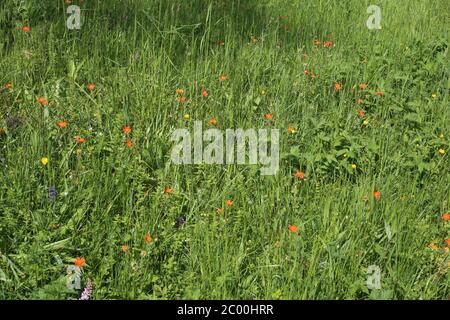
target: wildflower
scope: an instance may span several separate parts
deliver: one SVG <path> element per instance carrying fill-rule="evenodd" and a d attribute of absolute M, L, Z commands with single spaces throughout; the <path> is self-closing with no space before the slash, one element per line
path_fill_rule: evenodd
<path fill-rule="evenodd" d="M 440 139 L 443 139 L 444 138 L 444 134 L 442 133 L 440 133 L 439 136 Z"/>
<path fill-rule="evenodd" d="M 127 253 L 129 250 L 129 246 L 127 245 L 123 245 L 122 244 L 121 249 L 124 253 Z"/>
<path fill-rule="evenodd" d="M 436 244 L 435 243 L 431 243 L 430 242 L 429 247 L 434 251 L 438 250 L 438 248 Z"/>
<path fill-rule="evenodd" d="M 367 88 L 369 86 L 367 84 L 363 83 L 359 85 L 359 88 L 363 90 Z"/>
<path fill-rule="evenodd" d="M 39 97 L 37 101 L 43 106 L 47 106 L 49 104 L 48 100 L 47 100 L 43 97 Z"/>
<path fill-rule="evenodd" d="M 356 170 L 357 169 L 357 165 L 356 164 L 352 164 L 351 166 L 353 170 Z"/>
<path fill-rule="evenodd" d="M 42 165 L 46 166 L 48 164 L 49 160 L 47 157 L 42 157 L 41 160 Z"/>
<path fill-rule="evenodd" d="M 173 189 L 170 187 L 166 186 L 164 189 L 164 193 L 167 194 L 171 194 L 173 193 Z"/>
<path fill-rule="evenodd" d="M 217 208 L 216 211 L 217 214 L 220 215 L 223 213 L 223 208 Z"/>
<path fill-rule="evenodd" d="M 382 91 L 378 91 L 377 90 L 376 95 L 383 95 L 386 94 Z"/>
<path fill-rule="evenodd" d="M 181 95 L 182 95 L 186 92 L 184 91 L 186 90 L 180 88 L 176 89 L 176 94 Z"/>
<path fill-rule="evenodd" d="M 147 243 L 151 243 L 153 240 L 150 234 L 148 233 L 147 233 L 144 238 L 144 241 Z"/>
<path fill-rule="evenodd" d="M 176 220 L 175 224 L 176 228 L 181 228 L 184 224 L 186 221 L 186 215 L 181 215 L 183 216 L 178 217 Z"/>
<path fill-rule="evenodd" d="M 333 42 L 331 41 L 325 41 L 324 44 L 325 47 L 332 47 L 333 46 Z"/>
<path fill-rule="evenodd" d="M 76 257 L 74 261 L 74 265 L 80 268 L 84 267 L 86 265 L 86 261 L 85 258 L 81 257 Z"/>
<path fill-rule="evenodd" d="M 437 94 L 435 93 L 433 93 L 432 96 L 433 99 L 436 99 L 437 98 Z"/>
<path fill-rule="evenodd" d="M 291 127 L 288 127 L 287 131 L 292 134 L 294 134 L 296 132 L 295 128 Z"/>
<path fill-rule="evenodd" d="M 55 200 L 57 196 L 57 192 L 55 187 L 53 186 L 52 186 L 48 188 L 48 196 L 50 201 L 54 201 Z"/>
<path fill-rule="evenodd" d="M 123 126 L 123 132 L 125 135 L 129 135 L 132 131 L 131 127 L 127 126 L 129 125 L 124 125 L 126 126 Z"/>
<path fill-rule="evenodd" d="M 21 28 L 23 32 L 28 33 L 30 31 L 30 27 L 26 25 Z"/>
<path fill-rule="evenodd" d="M 86 89 L 89 91 L 93 91 L 95 88 L 95 84 L 93 83 L 88 83 Z"/>
<path fill-rule="evenodd" d="M 185 119 L 183 120 L 189 120 L 190 119 L 190 115 L 188 114 L 184 114 L 183 118 Z"/>
<path fill-rule="evenodd" d="M 363 118 L 361 117 L 364 117 L 365 113 L 366 112 L 362 109 L 359 109 L 357 110 L 359 117 Z"/>
<path fill-rule="evenodd" d="M 202 96 L 204 97 L 208 97 L 208 92 L 204 89 L 202 89 Z"/>
<path fill-rule="evenodd" d="M 91 297 L 93 289 L 92 283 L 91 279 L 88 279 L 85 287 L 79 299 L 80 300 L 89 300 Z"/>
<path fill-rule="evenodd" d="M 334 84 L 334 86 L 335 90 L 340 91 L 338 90 L 342 90 L 342 84 L 341 84 L 337 82 Z"/>
<path fill-rule="evenodd" d="M 66 128 L 68 123 L 65 121 L 58 121 L 57 124 L 58 127 L 62 129 Z"/>
<path fill-rule="evenodd" d="M 230 199 L 229 198 L 226 202 L 226 205 L 229 207 L 233 206 L 234 201 Z"/>
<path fill-rule="evenodd" d="M 315 40 L 314 41 L 314 45 L 316 45 L 317 46 L 321 44 L 321 41 L 317 39 Z"/>
<path fill-rule="evenodd" d="M 444 213 L 442 216 L 442 220 L 446 221 L 450 221 L 450 213 Z"/>
<path fill-rule="evenodd" d="M 367 119 L 363 121 L 363 125 L 366 126 L 370 123 L 369 122 Z"/>
<path fill-rule="evenodd" d="M 215 125 L 213 126 L 217 125 L 218 122 L 216 118 L 213 118 L 209 120 L 208 123 L 210 125 Z"/>
<path fill-rule="evenodd" d="M 448 247 L 446 247 L 443 249 L 445 253 L 449 253 L 449 251 L 450 251 Z"/>
<path fill-rule="evenodd" d="M 450 247 L 450 238 L 449 238 L 445 240 L 447 246 Z"/>
<path fill-rule="evenodd" d="M 4 86 L 5 89 L 13 89 L 13 84 L 11 83 L 6 83 Z"/>
<path fill-rule="evenodd" d="M 78 145 L 79 145 L 86 142 L 86 139 L 79 136 L 77 136 L 76 138 L 75 136 L 76 142 Z"/>
<path fill-rule="evenodd" d="M 445 155 L 445 150 L 441 148 L 441 149 L 438 150 L 438 151 L 441 156 Z"/>
<path fill-rule="evenodd" d="M 288 227 L 289 231 L 293 233 L 297 233 L 298 231 L 298 227 L 294 225 L 289 224 Z"/>
<path fill-rule="evenodd" d="M 270 113 L 268 113 L 264 115 L 264 118 L 267 120 L 272 120 L 273 119 L 273 115 Z"/>
<path fill-rule="evenodd" d="M 219 79 L 222 81 L 226 81 L 227 80 L 227 76 L 224 74 L 222 74 Z"/>
<path fill-rule="evenodd" d="M 304 172 L 300 171 L 301 170 L 296 170 L 296 173 L 295 171 L 294 176 L 300 180 L 304 180 L 305 176 Z"/>
<path fill-rule="evenodd" d="M 307 69 L 305 69 L 303 73 L 305 74 L 303 75 L 309 76 L 310 75 L 310 71 Z"/>
<path fill-rule="evenodd" d="M 127 147 L 133 147 L 134 145 L 134 144 L 131 139 L 132 138 L 127 138 L 126 143 Z"/>
<path fill-rule="evenodd" d="M 378 201 L 380 197 L 380 195 L 381 195 L 379 191 L 374 191 L 373 194 L 375 200 Z"/>

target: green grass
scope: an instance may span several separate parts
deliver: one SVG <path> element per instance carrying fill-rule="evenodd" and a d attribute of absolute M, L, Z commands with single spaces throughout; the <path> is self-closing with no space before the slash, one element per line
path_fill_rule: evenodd
<path fill-rule="evenodd" d="M 449 44 L 450 2 L 446 0 L 361 1 L 189 0 L 84 1 L 82 8 L 84 23 L 80 31 L 66 29 L 66 5 L 64 1 L 4 0 L 0 6 L 0 84 L 12 83 L 15 88 L 0 91 L 0 299 L 78 299 L 81 290 L 70 291 L 66 289 L 67 269 L 77 256 L 86 258 L 82 280 L 93 279 L 93 299 L 446 299 L 450 298 L 449 255 L 445 241 L 450 237 L 450 225 L 441 216 L 450 210 L 450 163 Z M 175 128 L 192 128 L 194 120 L 202 120 L 205 128 L 210 118 L 218 118 L 217 128 L 280 128 L 280 170 L 276 176 L 260 176 L 259 166 L 197 165 L 176 166 L 170 162 L 170 136 Z M 382 12 L 382 30 L 367 30 L 368 5 L 380 5 Z M 381 290 L 369 290 L 366 284 L 370 264 L 381 267 Z M 126 147 L 122 126 L 130 125 L 133 148 Z M 186 103 L 176 102 L 176 88 L 186 89 Z M 55 185 L 58 195 L 54 202 L 48 199 L 48 188 Z M 313 44 L 315 39 L 334 41 L 330 48 Z M 174 223 L 181 214 L 188 218 L 179 230 Z M 50 102 L 45 108 L 36 101 L 41 95 Z M 304 181 L 294 177 L 295 170 L 304 171 Z M 55 124 L 63 119 L 69 123 L 64 130 Z M 298 234 L 288 231 L 289 223 L 298 226 Z M 85 89 L 89 81 L 97 85 L 91 93 Z M 155 239 L 150 244 L 143 241 L 147 232 Z M 77 146 L 75 136 L 86 138 L 86 142 Z M 304 74 L 305 69 L 318 76 L 314 80 Z M 174 189 L 172 194 L 163 194 L 166 185 Z M 30 25 L 30 33 L 22 32 L 22 25 Z M 265 113 L 274 114 L 271 121 L 264 120 Z M 339 92 L 333 88 L 336 82 L 344 87 Z M 233 207 L 226 207 L 226 199 L 233 199 Z M 369 85 L 364 91 L 357 86 L 363 82 Z M 50 160 L 45 167 L 41 163 L 42 156 Z M 201 97 L 203 87 L 208 91 L 208 98 Z M 227 74 L 227 81 L 219 81 L 220 74 Z M 373 191 L 382 193 L 376 202 Z M 360 119 L 358 108 L 366 112 Z M 126 254 L 120 247 L 129 245 Z M 216 208 L 225 208 L 219 216 Z"/>

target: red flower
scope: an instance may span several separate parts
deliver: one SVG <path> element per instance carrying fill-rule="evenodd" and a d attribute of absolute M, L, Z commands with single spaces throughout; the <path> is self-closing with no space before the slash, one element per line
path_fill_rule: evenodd
<path fill-rule="evenodd" d="M 364 117 L 365 113 L 366 112 L 362 109 L 359 109 L 357 110 L 359 117 L 363 118 L 361 117 Z"/>
<path fill-rule="evenodd" d="M 93 83 L 88 83 L 86 88 L 87 88 L 88 91 L 93 91 L 95 88 L 95 84 Z"/>
<path fill-rule="evenodd" d="M 79 136 L 78 136 L 74 139 L 76 139 L 76 143 L 80 145 L 81 144 L 86 142 L 86 139 Z"/>
<path fill-rule="evenodd" d="M 380 195 L 381 195 L 379 191 L 375 191 L 373 194 L 375 200 L 378 201 L 380 197 Z"/>
<path fill-rule="evenodd" d="M 38 100 L 38 101 L 42 106 L 46 106 L 50 103 L 43 97 L 39 97 Z"/>
<path fill-rule="evenodd" d="M 268 113 L 264 115 L 264 118 L 267 120 L 272 120 L 273 119 L 273 115 L 270 113 Z"/>
<path fill-rule="evenodd" d="M 129 135 L 132 131 L 131 127 L 127 126 L 129 125 L 124 125 L 126 126 L 123 126 L 123 131 L 125 135 Z"/>
<path fill-rule="evenodd" d="M 11 83 L 6 83 L 4 86 L 5 89 L 12 89 L 13 88 L 13 84 Z"/>
<path fill-rule="evenodd" d="M 132 138 L 127 138 L 126 143 L 127 147 L 131 147 L 130 148 L 134 146 L 134 144 L 131 139 Z"/>
<path fill-rule="evenodd" d="M 81 257 L 76 257 L 74 261 L 74 265 L 80 268 L 84 267 L 86 265 L 86 261 L 85 258 Z"/>
<path fill-rule="evenodd" d="M 331 41 L 325 41 L 324 44 L 325 47 L 332 47 L 333 46 L 333 42 Z"/>
<path fill-rule="evenodd" d="M 23 32 L 28 33 L 30 31 L 30 27 L 28 26 L 24 26 L 21 28 Z"/>
<path fill-rule="evenodd" d="M 68 123 L 65 121 L 61 121 L 57 122 L 58 127 L 60 127 L 62 129 L 66 128 Z"/>
<path fill-rule="evenodd" d="M 144 238 L 144 241 L 147 243 L 151 243 L 153 240 L 150 234 L 148 233 L 147 233 Z"/>
<path fill-rule="evenodd" d="M 383 95 L 386 94 L 382 91 L 378 91 L 377 90 L 376 95 Z"/>
<path fill-rule="evenodd" d="M 294 174 L 295 177 L 301 180 L 304 180 L 305 176 L 304 172 L 300 171 L 301 170 L 296 170 L 296 172 Z"/>
<path fill-rule="evenodd" d="M 213 125 L 213 126 L 217 125 L 218 122 L 216 118 L 213 118 L 209 120 L 208 123 L 209 125 Z"/>
<path fill-rule="evenodd" d="M 202 96 L 204 97 L 208 97 L 208 92 L 204 89 L 202 89 Z"/>
<path fill-rule="evenodd" d="M 298 231 L 298 227 L 294 225 L 289 224 L 288 227 L 289 231 L 293 233 L 297 233 Z"/>
<path fill-rule="evenodd" d="M 227 76 L 224 74 L 223 73 L 220 77 L 221 82 L 222 81 L 226 81 L 227 80 Z"/>
<path fill-rule="evenodd" d="M 230 207 L 233 205 L 234 201 L 230 199 L 229 198 L 226 202 L 226 204 L 229 208 Z"/>
<path fill-rule="evenodd" d="M 450 221 L 450 213 L 444 213 L 442 216 L 442 220 L 446 221 Z"/>
<path fill-rule="evenodd" d="M 167 194 L 171 194 L 173 193 L 173 189 L 170 187 L 166 186 L 164 189 L 164 193 Z"/>
<path fill-rule="evenodd" d="M 305 71 L 304 69 L 304 75 L 309 76 L 310 75 L 310 71 L 306 69 Z"/>

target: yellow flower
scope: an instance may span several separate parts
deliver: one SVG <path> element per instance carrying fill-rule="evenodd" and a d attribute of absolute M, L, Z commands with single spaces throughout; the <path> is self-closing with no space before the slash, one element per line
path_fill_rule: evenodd
<path fill-rule="evenodd" d="M 186 120 L 189 120 L 190 119 L 190 115 L 188 114 L 184 114 L 183 118 Z"/>
<path fill-rule="evenodd" d="M 437 94 L 435 93 L 433 93 L 432 96 L 433 99 L 436 99 L 437 98 Z"/>
<path fill-rule="evenodd" d="M 443 139 L 444 138 L 444 134 L 442 133 L 440 133 L 439 136 L 439 138 Z"/>
<path fill-rule="evenodd" d="M 364 120 L 363 123 L 364 126 L 366 126 L 370 123 L 369 122 L 368 120 Z"/>
<path fill-rule="evenodd" d="M 352 164 L 351 166 L 354 171 L 357 167 L 357 165 L 356 164 Z"/>
<path fill-rule="evenodd" d="M 433 250 L 435 251 L 439 249 L 438 248 L 436 244 L 434 243 L 430 243 L 429 247 Z"/>
<path fill-rule="evenodd" d="M 445 150 L 443 149 L 439 149 L 439 151 L 438 151 L 441 156 L 442 154 L 442 157 L 445 153 Z"/>
<path fill-rule="evenodd" d="M 43 157 L 42 159 L 41 157 L 41 161 L 42 165 L 46 166 L 48 164 L 49 160 L 47 157 Z"/>

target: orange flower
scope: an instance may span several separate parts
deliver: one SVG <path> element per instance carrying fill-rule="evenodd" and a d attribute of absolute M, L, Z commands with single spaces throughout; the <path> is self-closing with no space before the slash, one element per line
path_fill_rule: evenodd
<path fill-rule="evenodd" d="M 80 268 L 84 267 L 86 265 L 86 261 L 85 258 L 81 257 L 76 257 L 74 261 L 74 265 Z"/>
<path fill-rule="evenodd" d="M 220 77 L 221 82 L 222 81 L 226 81 L 227 80 L 227 76 L 224 74 L 223 73 Z"/>
<path fill-rule="evenodd" d="M 446 245 L 450 247 L 450 238 L 449 238 L 445 240 L 446 244 Z"/>
<path fill-rule="evenodd" d="M 95 88 L 95 84 L 93 83 L 88 83 L 86 88 L 87 88 L 88 91 L 93 91 Z"/>
<path fill-rule="evenodd" d="M 202 89 L 202 96 L 204 97 L 208 97 L 208 92 L 204 89 Z"/>
<path fill-rule="evenodd" d="M 213 126 L 217 125 L 218 122 L 216 118 L 213 118 L 209 120 L 208 123 L 210 125 L 215 125 Z"/>
<path fill-rule="evenodd" d="M 446 221 L 450 221 L 450 213 L 444 213 L 442 216 L 442 220 Z"/>
<path fill-rule="evenodd" d="M 289 224 L 288 227 L 289 231 L 293 233 L 297 233 L 298 231 L 298 227 L 294 225 Z"/>
<path fill-rule="evenodd" d="M 272 120 L 273 119 L 273 115 L 270 113 L 268 113 L 264 115 L 264 118 L 267 120 Z"/>
<path fill-rule="evenodd" d="M 369 86 L 367 84 L 363 83 L 359 85 L 359 88 L 363 90 L 367 88 Z"/>
<path fill-rule="evenodd" d="M 386 94 L 382 91 L 378 91 L 377 90 L 376 95 L 383 95 Z"/>
<path fill-rule="evenodd" d="M 125 135 L 129 135 L 132 131 L 131 127 L 127 126 L 129 125 L 124 125 L 126 126 L 123 126 L 123 131 Z"/>
<path fill-rule="evenodd" d="M 173 189 L 170 187 L 166 186 L 164 189 L 164 193 L 167 194 L 171 194 L 173 193 Z"/>
<path fill-rule="evenodd" d="M 60 121 L 58 122 L 57 123 L 58 127 L 62 128 L 62 129 L 67 127 L 67 124 L 69 124 L 65 121 Z"/>
<path fill-rule="evenodd" d="M 287 131 L 290 133 L 293 133 L 291 134 L 295 133 L 295 128 L 291 127 L 288 127 Z"/>
<path fill-rule="evenodd" d="M 342 84 L 341 84 L 337 82 L 334 84 L 334 86 L 335 90 L 340 91 L 338 90 L 342 90 Z"/>
<path fill-rule="evenodd" d="M 362 109 L 359 109 L 357 110 L 359 117 L 363 118 L 361 117 L 364 117 L 365 113 L 366 112 Z"/>
<path fill-rule="evenodd" d="M 13 84 L 11 83 L 6 83 L 4 86 L 5 89 L 12 89 L 13 88 Z"/>
<path fill-rule="evenodd" d="M 331 41 L 325 41 L 324 44 L 325 47 L 332 47 L 333 46 L 333 42 Z"/>
<path fill-rule="evenodd" d="M 217 214 L 220 215 L 223 213 L 223 208 L 217 208 L 216 211 Z"/>
<path fill-rule="evenodd" d="M 186 98 L 182 96 L 181 97 L 177 97 L 176 101 L 177 100 L 179 102 L 185 102 L 186 100 Z"/>
<path fill-rule="evenodd" d="M 314 45 L 318 45 L 317 46 L 321 44 L 321 41 L 317 39 L 315 40 L 314 41 Z"/>
<path fill-rule="evenodd" d="M 304 172 L 300 171 L 301 170 L 296 170 L 296 172 L 294 174 L 295 177 L 301 180 L 304 180 L 305 176 Z"/>
<path fill-rule="evenodd" d="M 226 204 L 229 208 L 230 207 L 233 205 L 234 201 L 230 199 L 229 198 L 226 202 Z"/>
<path fill-rule="evenodd" d="M 76 139 L 76 143 L 79 145 L 86 142 L 86 139 L 79 136 L 78 136 L 74 139 Z"/>
<path fill-rule="evenodd" d="M 21 28 L 23 32 L 28 33 L 30 30 L 29 26 L 24 26 Z"/>
<path fill-rule="evenodd" d="M 126 143 L 127 147 L 131 147 L 130 148 L 134 146 L 134 144 L 131 139 L 132 138 L 127 138 Z"/>
<path fill-rule="evenodd" d="M 176 94 L 182 95 L 186 92 L 184 91 L 186 90 L 179 88 L 176 89 Z"/>
<path fill-rule="evenodd" d="M 124 253 L 127 253 L 129 250 L 129 246 L 127 245 L 123 245 L 122 244 L 121 249 Z"/>
<path fill-rule="evenodd" d="M 379 200 L 380 196 L 381 195 L 379 191 L 376 191 L 374 192 L 373 193 L 374 198 L 377 202 Z"/>
<path fill-rule="evenodd" d="M 429 246 L 431 249 L 435 251 L 439 249 L 438 248 L 436 244 L 434 243 L 430 243 Z"/>
<path fill-rule="evenodd" d="M 46 106 L 50 103 L 43 97 L 39 97 L 37 101 L 43 106 Z"/>
<path fill-rule="evenodd" d="M 304 70 L 304 75 L 309 76 L 310 75 L 310 71 L 307 69 Z"/>
<path fill-rule="evenodd" d="M 153 240 L 150 234 L 148 233 L 147 233 L 144 238 L 144 241 L 147 243 L 151 243 Z"/>

